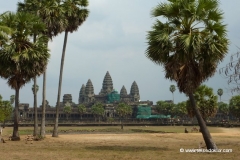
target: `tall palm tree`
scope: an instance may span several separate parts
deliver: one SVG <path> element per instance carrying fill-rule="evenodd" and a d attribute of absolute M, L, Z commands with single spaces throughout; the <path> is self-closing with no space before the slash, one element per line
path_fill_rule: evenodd
<path fill-rule="evenodd" d="M 219 88 L 221 89 L 218 89 L 217 94 L 218 94 L 220 98 L 220 103 L 221 101 L 221 97 L 223 94 L 223 89 Z"/>
<path fill-rule="evenodd" d="M 37 114 L 38 116 L 37 111 L 37 93 L 39 89 L 39 87 L 36 82 L 36 77 L 34 77 L 34 83 L 32 87 L 32 91 L 34 96 L 34 116 L 35 114 L 34 119 L 34 130 L 33 135 L 36 136 L 37 135 L 38 127 L 38 119 Z"/>
<path fill-rule="evenodd" d="M 176 91 L 175 85 L 171 85 L 169 89 L 172 93 L 173 99 L 173 104 L 174 102 L 174 95 L 175 89 Z"/>
<path fill-rule="evenodd" d="M 148 32 L 147 38 L 148 40 L 148 47 L 146 51 L 146 56 L 155 63 L 163 66 L 165 70 L 165 77 L 176 82 L 180 92 L 185 93 L 189 98 L 196 115 L 204 139 L 208 149 L 213 149 L 217 148 L 197 107 L 195 101 L 193 94 L 200 84 L 215 74 L 218 63 L 223 60 L 223 59 L 227 53 L 229 41 L 226 37 L 226 25 L 222 24 L 223 18 L 223 14 L 219 8 L 219 4 L 218 0 L 168 0 L 168 2 L 160 3 L 152 12 L 152 16 L 157 17 L 163 17 L 167 21 L 161 22 L 158 18 L 153 26 L 152 31 Z"/>
<path fill-rule="evenodd" d="M 24 2 L 19 2 L 18 5 L 18 11 L 30 12 L 31 13 L 36 15 L 40 17 L 45 24 L 47 29 L 44 33 L 49 39 L 50 40 L 57 35 L 65 30 L 65 25 L 66 27 L 67 22 L 63 16 L 63 10 L 61 6 L 61 0 L 24 0 Z M 42 103 L 42 115 L 41 124 L 40 135 L 45 138 L 45 120 L 46 100 L 46 70 L 43 75 L 43 82 Z"/>
<path fill-rule="evenodd" d="M 68 34 L 69 32 L 71 33 L 77 30 L 81 24 L 85 21 L 88 16 L 89 11 L 85 8 L 88 6 L 88 0 L 65 0 L 63 4 L 63 6 L 65 13 L 65 19 L 67 20 L 67 24 L 65 30 L 64 42 L 63 46 L 61 62 L 60 69 L 59 81 L 58 90 L 57 100 L 56 113 L 55 123 L 52 135 L 53 137 L 57 137 L 58 135 L 58 125 L 59 113 L 60 101 L 61 93 L 62 79 L 64 63 L 66 47 L 67 43 Z"/>
<path fill-rule="evenodd" d="M 46 44 L 48 40 L 46 36 L 40 34 L 36 37 L 36 41 L 37 42 L 33 43 L 30 36 L 33 35 L 33 29 L 35 32 L 37 27 L 40 33 L 45 30 L 45 26 L 38 17 L 28 13 L 21 12 L 13 13 L 9 12 L 0 17 L 0 25 L 4 25 L 10 28 L 14 31 L 10 37 L 8 42 L 2 45 L 0 52 L 0 76 L 8 80 L 8 84 L 11 88 L 15 89 L 15 107 L 14 124 L 13 131 L 12 140 L 20 140 L 18 130 L 18 126 L 19 94 L 19 89 L 27 83 L 36 76 L 41 75 L 44 71 L 46 67 L 49 56 L 48 50 Z"/>

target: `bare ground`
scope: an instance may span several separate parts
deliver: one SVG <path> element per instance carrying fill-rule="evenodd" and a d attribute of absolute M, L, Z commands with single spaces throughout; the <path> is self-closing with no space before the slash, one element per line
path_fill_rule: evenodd
<path fill-rule="evenodd" d="M 197 160 L 214 159 L 238 159 L 240 152 L 240 128 L 220 128 L 223 133 L 213 133 L 211 134 L 219 149 L 231 149 L 234 151 L 230 153 L 180 153 L 179 149 L 182 148 L 187 149 L 198 148 L 198 144 L 203 141 L 201 133 L 187 133 L 189 134 L 181 133 L 144 133 L 122 134 L 69 134 L 61 135 L 57 138 L 50 137 L 52 135 L 47 135 L 46 139 L 42 141 L 34 141 L 33 144 L 25 144 L 24 137 L 23 135 L 20 142 L 7 141 L 6 144 L 0 143 L 0 160 L 10 160 L 14 159 L 25 160 L 43 160 L 41 159 L 51 160 L 55 159 L 62 160 L 103 160 L 125 159 L 129 160 L 144 160 L 149 159 L 153 160 L 164 159 L 192 159 Z"/>

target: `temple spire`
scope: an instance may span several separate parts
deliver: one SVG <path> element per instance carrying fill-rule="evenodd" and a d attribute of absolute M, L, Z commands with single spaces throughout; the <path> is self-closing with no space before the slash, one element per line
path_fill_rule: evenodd
<path fill-rule="evenodd" d="M 111 93 L 113 90 L 113 84 L 112 79 L 108 71 L 107 72 L 105 76 L 102 84 L 102 88 L 99 94 L 101 95 L 105 95 Z"/>

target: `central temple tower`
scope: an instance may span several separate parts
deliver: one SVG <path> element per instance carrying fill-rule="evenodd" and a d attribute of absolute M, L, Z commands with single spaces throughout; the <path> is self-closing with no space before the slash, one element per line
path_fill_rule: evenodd
<path fill-rule="evenodd" d="M 105 76 L 102 84 L 102 88 L 99 94 L 100 95 L 106 95 L 112 92 L 113 90 L 113 84 L 112 79 L 108 71 L 107 72 Z"/>

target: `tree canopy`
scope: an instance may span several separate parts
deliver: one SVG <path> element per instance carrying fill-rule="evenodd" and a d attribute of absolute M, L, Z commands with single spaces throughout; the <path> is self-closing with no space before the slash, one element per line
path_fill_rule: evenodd
<path fill-rule="evenodd" d="M 230 113 L 234 115 L 235 117 L 240 118 L 240 95 L 236 95 L 238 96 L 234 96 L 230 99 L 229 108 Z"/>
<path fill-rule="evenodd" d="M 208 87 L 205 85 L 200 85 L 202 86 L 198 87 L 194 94 L 194 97 L 196 101 L 196 104 L 199 109 L 202 116 L 205 121 L 210 117 L 214 117 L 216 115 L 218 108 L 217 100 L 217 96 L 215 94 L 214 96 L 213 89 L 209 87 Z M 188 114 L 190 117 L 194 117 L 195 115 L 195 113 L 189 99 L 187 102 L 187 108 Z"/>

